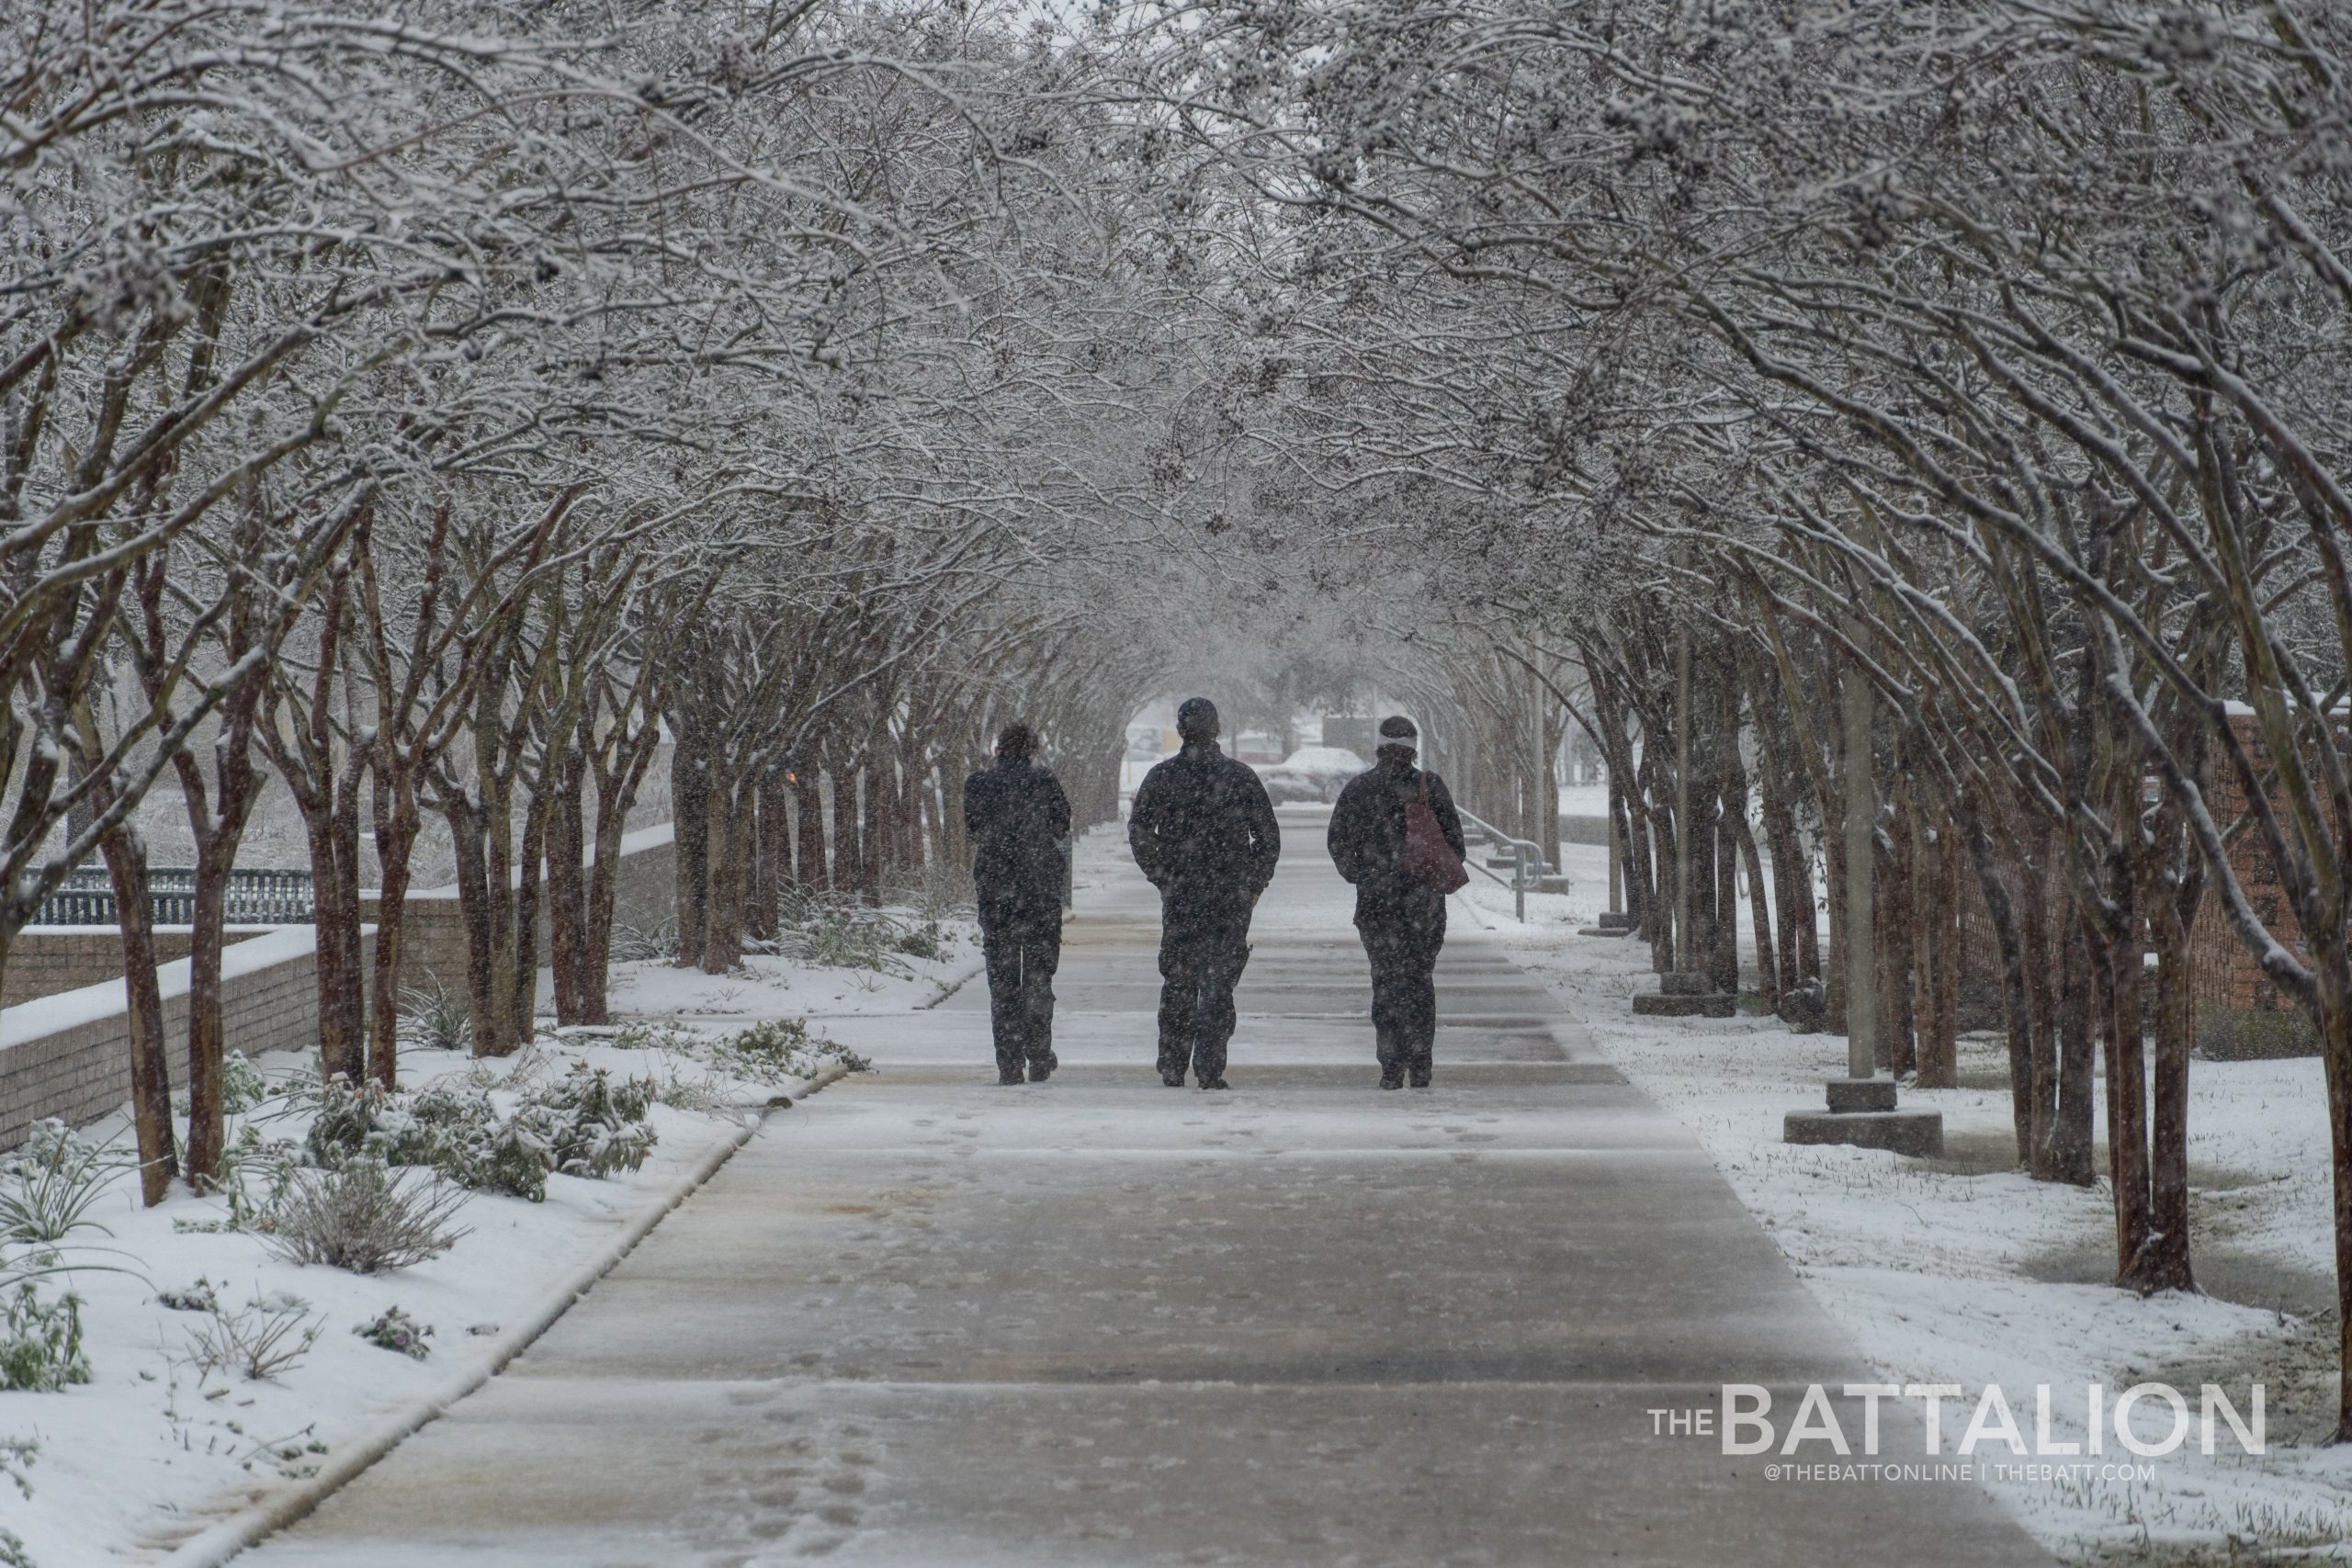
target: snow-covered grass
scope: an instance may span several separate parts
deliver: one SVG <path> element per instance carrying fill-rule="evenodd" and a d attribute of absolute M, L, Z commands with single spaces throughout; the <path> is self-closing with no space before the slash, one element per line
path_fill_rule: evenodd
<path fill-rule="evenodd" d="M 734 976 L 712 976 L 647 962 L 616 966 L 612 999 L 620 1028 L 547 1033 L 518 1056 L 492 1062 L 415 1049 L 404 1058 L 403 1089 L 449 1084 L 488 1090 L 498 1111 L 510 1114 L 526 1093 L 583 1067 L 655 1086 L 648 1116 L 658 1140 L 642 1167 L 596 1179 L 551 1174 L 544 1202 L 474 1191 L 452 1220 L 465 1233 L 437 1258 L 372 1277 L 283 1260 L 258 1220 L 319 1106 L 312 1058 L 288 1053 L 258 1061 L 268 1096 L 231 1122 L 232 1142 L 253 1131 L 239 1193 L 198 1198 L 181 1188 L 159 1208 L 139 1209 L 122 1116 L 84 1132 L 110 1149 L 109 1173 L 82 1227 L 58 1244 L 66 1270 L 39 1282 L 44 1302 L 77 1295 L 90 1380 L 56 1393 L 0 1393 L 0 1526 L 40 1568 L 153 1560 L 209 1526 L 297 1487 L 342 1453 L 512 1352 L 514 1328 L 545 1314 L 590 1264 L 658 1213 L 780 1096 L 793 1099 L 844 1065 L 802 1043 L 795 1026 L 799 1014 L 903 1010 L 936 998 L 978 960 L 967 924 L 896 920 L 921 952 L 890 948 L 867 967 L 832 967 L 755 955 Z M 285 1359 L 256 1380 L 207 1349 L 277 1318 Z M 2 1533 L 0 1563 L 14 1565 Z"/>
<path fill-rule="evenodd" d="M 2352 1450 L 2319 1447 L 2334 1423 L 2335 1330 L 2325 1095 L 2317 1060 L 2195 1064 L 2192 1070 L 2193 1251 L 2206 1293 L 2141 1296 L 2115 1289 L 2110 1193 L 2033 1181 L 2016 1172 L 2005 1054 L 1991 1037 L 1963 1041 L 1962 1089 L 1905 1092 L 1905 1104 L 1943 1112 L 1948 1157 L 1929 1162 L 1854 1148 L 1789 1145 L 1781 1141 L 1784 1113 L 1822 1105 L 1822 1081 L 1845 1071 L 1842 1037 L 1792 1034 L 1772 1018 L 1645 1021 L 1631 1016 L 1631 994 L 1655 987 L 1645 947 L 1565 932 L 1591 920 L 1606 895 L 1600 852 L 1569 849 L 1572 893 L 1532 903 L 1527 928 L 1510 921 L 1507 891 L 1494 930 L 1546 983 L 1611 1062 L 1690 1130 L 1812 1290 L 1888 1382 L 1998 1384 L 2023 1406 L 2038 1383 L 2053 1387 L 2053 1438 L 2082 1438 L 2084 1385 L 2163 1382 L 2188 1390 L 2217 1382 L 2240 1401 L 2249 1382 L 2264 1382 L 2270 1452 L 2261 1458 L 2179 1452 L 2155 1461 L 2153 1483 L 2074 1480 L 1998 1482 L 1994 1489 L 2035 1535 L 2069 1561 L 2232 1562 L 2352 1556 Z M 1947 1450 L 1963 1432 L 1973 1404 L 1944 1408 Z M 1491 886 L 1475 896 L 1483 909 L 1498 902 Z"/>

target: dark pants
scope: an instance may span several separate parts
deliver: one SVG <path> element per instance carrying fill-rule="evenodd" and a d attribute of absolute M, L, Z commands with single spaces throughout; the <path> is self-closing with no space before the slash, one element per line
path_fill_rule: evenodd
<path fill-rule="evenodd" d="M 1442 904 L 1431 916 L 1417 909 L 1408 917 L 1359 920 L 1359 931 L 1370 962 L 1373 991 L 1372 1008 L 1377 1057 L 1385 1075 L 1412 1074 L 1424 1080 L 1431 1070 L 1436 1018 L 1433 968 L 1446 934 Z"/>
<path fill-rule="evenodd" d="M 1182 1076 L 1189 1064 L 1197 1080 L 1206 1082 L 1222 1077 L 1236 1021 L 1233 989 L 1248 961 L 1249 908 L 1238 910 L 1181 911 L 1165 909 L 1159 963 L 1163 982 L 1159 1012 L 1159 1066 L 1163 1075 Z"/>
<path fill-rule="evenodd" d="M 1061 940 L 1060 910 L 998 917 L 982 921 L 982 943 L 989 987 L 995 1050 L 1001 1076 L 1018 1076 L 1025 1062 L 1041 1061 L 1050 1066 L 1056 1062 L 1052 1049 L 1053 978 L 1058 965 Z"/>

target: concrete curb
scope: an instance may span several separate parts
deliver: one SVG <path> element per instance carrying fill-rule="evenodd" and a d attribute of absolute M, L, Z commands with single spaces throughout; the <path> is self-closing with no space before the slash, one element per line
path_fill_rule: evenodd
<path fill-rule="evenodd" d="M 429 1399 L 392 1416 L 344 1448 L 319 1473 L 204 1529 L 161 1559 L 161 1568 L 214 1568 L 304 1517 L 413 1434 L 486 1383 L 545 1333 L 669 1214 L 703 1186 L 764 1126 L 771 1110 L 763 1108 L 756 1118 L 709 1150 L 683 1179 L 627 1226 L 626 1230 L 517 1326 L 498 1337 L 488 1360 L 457 1376 Z M 849 1074 L 847 1066 L 831 1063 L 807 1082 L 797 1099 L 805 1099 Z"/>
<path fill-rule="evenodd" d="M 916 1010 L 930 1010 L 935 1009 L 957 993 L 973 979 L 985 973 L 985 963 L 973 967 L 960 976 L 936 996 L 918 1005 Z"/>

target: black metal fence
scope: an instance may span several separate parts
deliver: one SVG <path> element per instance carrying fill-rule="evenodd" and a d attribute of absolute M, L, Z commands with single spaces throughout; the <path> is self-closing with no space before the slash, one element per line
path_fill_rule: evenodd
<path fill-rule="evenodd" d="M 315 895 L 311 874 L 305 870 L 258 869 L 232 871 L 226 898 L 226 919 L 232 925 L 308 924 L 314 919 Z M 103 869 L 85 869 L 70 874 L 62 886 L 44 902 L 33 923 L 38 926 L 113 926 L 119 924 L 119 907 L 109 876 Z M 150 868 L 149 900 L 153 923 L 160 926 L 192 924 L 195 900 L 195 874 L 192 868 Z"/>

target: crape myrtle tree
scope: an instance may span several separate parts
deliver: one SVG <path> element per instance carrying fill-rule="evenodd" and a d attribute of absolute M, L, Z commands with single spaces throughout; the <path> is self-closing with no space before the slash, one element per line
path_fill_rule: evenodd
<path fill-rule="evenodd" d="M 1413 399 L 1442 416 L 1381 425 L 1453 457 L 1467 419 L 1448 410 L 1519 365 L 1532 412 L 1502 420 L 1522 446 L 1555 431 L 1556 460 L 1528 462 L 1504 495 L 1569 494 L 1561 521 L 1636 530 L 1689 616 L 1744 652 L 1761 637 L 1788 689 L 1805 688 L 1825 767 L 1871 766 L 1881 780 L 1880 855 L 1922 855 L 1927 812 L 1937 875 L 1973 874 L 1998 929 L 2023 1156 L 2038 1176 L 2086 1179 L 2090 1054 L 2104 1056 L 2120 1280 L 2143 1290 L 2189 1285 L 2185 1169 L 2189 925 L 2205 900 L 2321 1037 L 2335 1139 L 2339 1287 L 2352 1291 L 2352 956 L 2341 703 L 2352 604 L 2338 543 L 2346 516 L 2343 341 L 2352 280 L 2342 257 L 2345 19 L 2326 8 L 2262 3 L 2142 11 L 1984 2 L 1782 17 L 1657 5 L 1635 18 L 1500 4 L 1411 14 L 1351 6 L 1194 12 L 1166 39 L 1170 115 L 1263 201 L 1298 212 L 1367 298 L 1400 271 L 1500 300 L 1471 321 L 1537 315 L 1605 374 L 1544 380 L 1542 359 L 1499 332 L 1474 356 L 1433 333 Z M 1836 683 L 1860 679 L 1883 698 L 1871 758 L 1839 758 L 1820 726 Z M 2233 838 L 2268 860 L 2285 894 L 2274 914 L 2247 895 Z M 2248 804 L 2242 821 L 2218 820 L 2209 802 L 2225 774 Z M 1634 452 L 1611 433 L 1672 425 Z M 2154 943 L 2154 1009 L 2142 1007 L 2140 976 Z M 2352 1337 L 2340 1420 L 2352 1438 Z M 1674 352 L 1642 349 L 1663 321 Z M 2055 973 L 2056 997 L 2018 980 Z"/>
<path fill-rule="evenodd" d="M 368 466 L 348 453 L 291 484 L 263 492 L 258 483 L 294 457 L 343 442 L 345 400 L 372 367 L 413 347 L 402 306 L 428 291 L 466 296 L 476 284 L 400 218 L 420 194 L 396 165 L 361 166 L 388 132 L 386 84 L 404 73 L 452 68 L 468 53 L 416 35 L 393 51 L 382 28 L 277 6 L 169 4 L 91 7 L 35 5 L 13 17 L 0 49 L 10 113 L 0 152 L 8 181 L 8 268 L 0 295 L 0 503 L 7 525 L 0 673 L 10 694 L 0 745 L 9 806 L 0 951 L 66 874 L 129 816 L 150 782 L 184 754 L 187 739 L 267 660 L 265 640 L 187 683 L 166 675 L 171 712 L 125 713 L 97 754 L 69 769 L 74 710 L 107 662 L 131 565 L 238 505 L 311 537 L 322 519 L 347 519 Z M 443 185 L 435 197 L 462 210 L 468 187 Z M 214 624 L 230 617 L 225 600 L 206 607 Z"/>
<path fill-rule="evenodd" d="M 494 170 L 432 164 L 435 81 L 478 94 L 528 50 L 438 39 L 424 29 L 276 6 L 164 5 L 30 8 L 7 29 L 0 72 L 8 84 L 8 248 L 0 375 L 7 519 L 6 784 L 10 809 L 0 951 L 72 866 L 100 847 L 126 903 L 142 903 L 141 851 L 122 837 L 146 786 L 167 768 L 179 777 L 198 847 L 197 983 L 192 998 L 190 1176 L 208 1179 L 218 1156 L 219 934 L 221 891 L 257 784 L 251 760 L 262 679 L 346 535 L 402 463 L 369 400 L 429 344 L 432 309 L 467 316 L 533 259 L 481 243 L 469 223 L 504 202 Z M 151 1199 L 172 1165 L 147 1008 L 135 1004 L 137 1120 Z M 107 690 L 108 724 L 76 717 L 108 667 L 132 672 Z M 126 926 L 132 970 L 144 970 L 142 919 Z M 195 752 L 200 733 L 218 733 L 209 778 Z"/>
<path fill-rule="evenodd" d="M 567 31 L 567 15 L 424 5 L 391 20 L 235 4 L 35 8 L 6 33 L 9 271 L 0 286 L 0 489 L 6 495 L 6 867 L 0 951 L 74 863 L 101 849 L 127 906 L 141 906 L 143 851 L 127 823 L 150 783 L 173 770 L 190 806 L 209 907 L 215 907 L 266 760 L 302 813 L 320 894 L 322 1043 L 328 1072 L 394 1081 L 401 900 L 424 810 L 442 814 L 456 834 L 479 1036 L 492 1048 L 529 1028 L 533 882 L 552 839 L 564 945 L 590 954 L 610 932 L 611 853 L 660 732 L 650 696 L 686 583 L 708 591 L 710 547 L 818 502 L 870 531 L 932 518 L 980 550 L 1008 513 L 1015 439 L 1002 434 L 940 494 L 911 417 L 894 415 L 878 443 L 843 414 L 919 383 L 934 407 L 976 389 L 1050 415 L 1069 400 L 1023 369 L 1029 344 L 974 331 L 949 265 L 1003 239 L 989 173 L 1083 146 L 1048 123 L 1013 124 L 1007 107 L 1046 99 L 1060 58 L 959 8 L 793 9 L 751 28 L 715 7 Z M 886 591 L 924 573 L 869 551 L 864 670 L 834 646 L 821 697 L 936 646 L 944 626 L 1038 552 L 1024 543 L 903 596 Z M 949 702 L 937 687 L 863 716 L 895 756 L 855 764 L 908 834 L 927 725 Z M 157 1006 L 133 979 L 140 1138 L 153 1199 L 173 1168 Z M 188 1173 L 207 1180 L 218 1157 L 218 1006 L 199 996 Z M 358 982 L 364 829 L 380 887 L 372 987 Z M 594 779 L 598 869 L 576 888 L 579 793 Z M 796 598 L 822 607 L 843 581 L 831 567 Z M 823 706 L 795 683 L 780 711 L 803 717 Z M 1069 435 L 1032 446 L 1071 473 Z M 786 560 L 797 541 L 788 523 L 765 542 Z M 872 880 L 864 851 L 833 870 Z"/>

